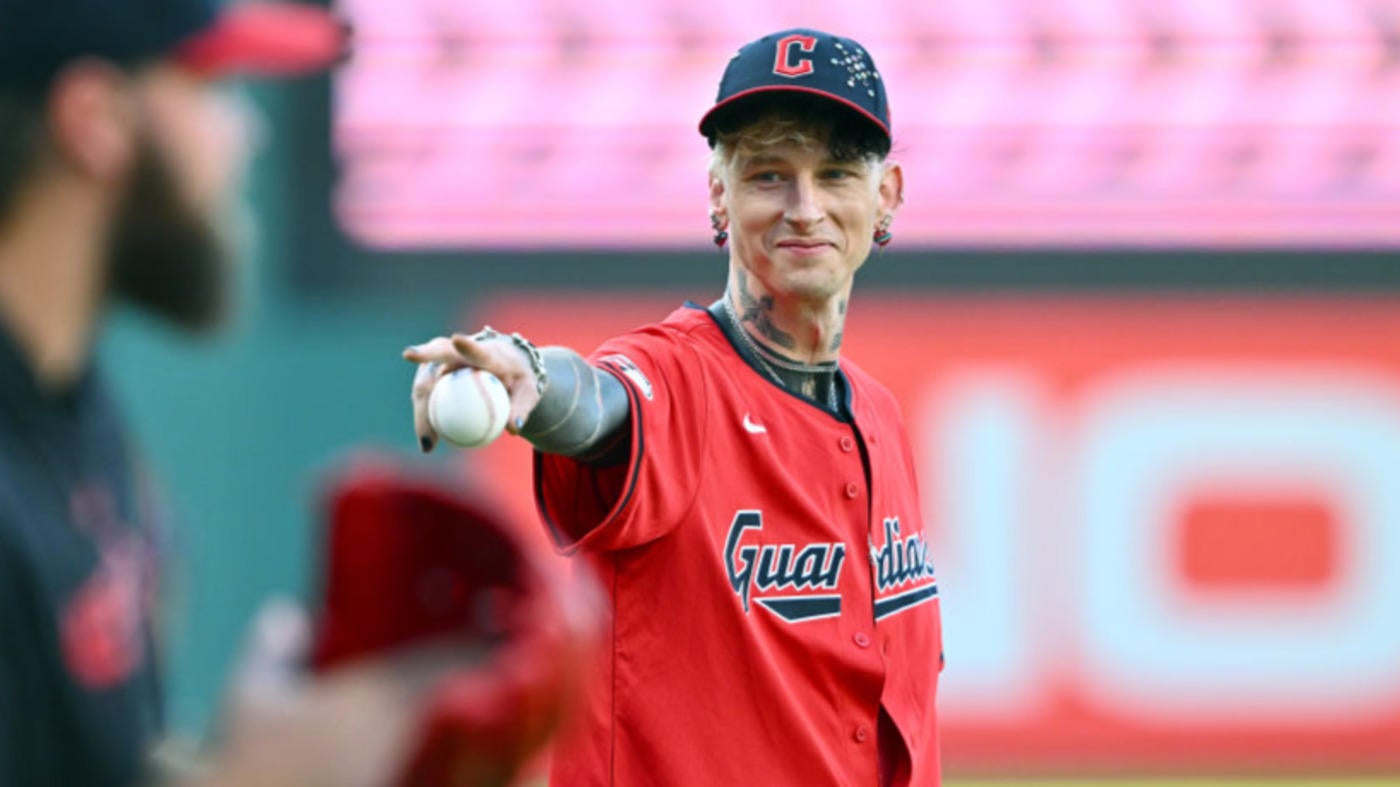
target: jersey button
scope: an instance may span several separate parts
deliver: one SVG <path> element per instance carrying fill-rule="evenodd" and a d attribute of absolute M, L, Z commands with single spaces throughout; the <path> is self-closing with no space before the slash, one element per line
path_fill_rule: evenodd
<path fill-rule="evenodd" d="M 859 632 L 854 635 L 854 640 L 855 644 L 862 648 L 866 648 L 870 646 L 871 642 L 869 636 L 862 632 Z"/>
<path fill-rule="evenodd" d="M 842 451 L 848 453 L 853 451 L 855 447 L 854 440 L 849 436 L 843 436 L 840 440 L 839 444 Z"/>
<path fill-rule="evenodd" d="M 846 497 L 853 499 L 857 497 L 859 493 L 859 488 L 857 484 L 853 482 L 846 484 L 845 491 Z"/>
<path fill-rule="evenodd" d="M 862 724 L 856 727 L 853 736 L 855 741 L 863 743 L 869 738 L 869 732 L 868 727 Z"/>

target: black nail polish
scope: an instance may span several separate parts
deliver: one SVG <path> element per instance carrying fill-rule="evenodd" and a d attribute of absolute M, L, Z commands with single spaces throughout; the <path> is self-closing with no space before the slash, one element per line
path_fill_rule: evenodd
<path fill-rule="evenodd" d="M 423 453 L 428 453 L 432 448 L 432 444 L 428 437 L 420 437 L 420 448 Z"/>

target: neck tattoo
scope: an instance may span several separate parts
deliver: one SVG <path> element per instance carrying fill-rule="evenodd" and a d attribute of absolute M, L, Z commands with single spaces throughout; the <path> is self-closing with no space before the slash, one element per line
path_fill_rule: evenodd
<path fill-rule="evenodd" d="M 815 365 L 806 365 L 796 361 L 774 357 L 774 353 L 763 349 L 748 333 L 732 304 L 730 296 L 727 291 L 722 298 L 722 307 L 742 342 L 763 370 L 780 387 L 791 391 L 790 386 L 785 382 L 773 364 L 791 372 L 803 375 L 800 393 L 811 399 L 815 399 L 817 376 L 823 374 L 832 375 L 832 384 L 827 386 L 827 399 L 826 406 L 833 410 L 837 409 L 834 375 L 838 367 L 838 362 L 833 361 Z"/>

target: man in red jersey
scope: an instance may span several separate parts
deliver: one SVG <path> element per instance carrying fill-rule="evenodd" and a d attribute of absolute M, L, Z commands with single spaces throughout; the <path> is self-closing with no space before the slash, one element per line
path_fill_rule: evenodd
<path fill-rule="evenodd" d="M 580 731 L 556 749 L 553 784 L 776 785 L 939 785 L 936 700 L 942 654 L 939 600 L 908 440 L 893 396 L 839 353 L 854 277 L 875 244 L 884 245 L 902 196 L 902 172 L 888 157 L 891 141 L 884 83 L 866 51 L 853 40 L 797 28 L 769 35 L 742 48 L 726 67 L 716 103 L 699 125 L 711 147 L 710 206 L 716 244 L 729 246 L 729 277 L 724 295 L 709 308 L 688 304 L 661 321 L 607 341 L 587 359 L 563 347 L 537 351 L 526 339 L 485 330 L 473 336 L 439 337 L 404 352 L 420 368 L 414 384 L 415 425 L 424 451 L 437 441 L 425 407 L 434 382 L 451 369 L 469 365 L 496 373 L 511 391 L 511 430 L 535 445 L 538 509 L 561 550 L 587 555 L 612 595 L 611 658 L 593 683 Z"/>

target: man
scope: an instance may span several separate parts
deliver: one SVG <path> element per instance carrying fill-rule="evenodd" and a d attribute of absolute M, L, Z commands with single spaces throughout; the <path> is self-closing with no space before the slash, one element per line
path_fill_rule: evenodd
<path fill-rule="evenodd" d="M 324 11 L 302 6 L 251 5 L 223 14 L 204 0 L 0 0 L 0 785 L 131 785 L 153 777 L 148 761 L 161 727 L 161 698 L 151 618 L 157 587 L 156 542 L 138 493 L 125 431 L 91 355 L 107 304 L 123 298 L 191 330 L 214 327 L 226 309 L 228 253 L 220 221 L 246 159 L 244 119 L 209 81 L 230 71 L 282 73 L 322 67 L 341 54 L 345 32 Z M 226 720 L 224 746 L 204 776 L 211 784 L 375 784 L 391 774 L 417 711 L 409 690 L 387 667 L 346 670 L 326 679 L 304 680 L 294 668 L 308 637 L 298 612 L 277 606 L 261 618 Z"/>
<path fill-rule="evenodd" d="M 710 208 L 716 244 L 729 246 L 729 277 L 723 296 L 709 309 L 687 304 L 661 322 L 609 340 L 586 360 L 567 348 L 536 350 L 525 338 L 491 332 L 437 338 L 404 352 L 419 367 L 414 386 L 415 427 L 424 451 L 437 441 L 425 407 L 436 379 L 456 367 L 475 366 L 499 376 L 512 394 L 510 430 L 534 443 L 538 509 L 562 550 L 588 555 L 610 592 L 613 612 L 611 659 L 592 686 L 582 730 L 556 750 L 552 784 L 938 785 L 940 778 L 935 701 L 942 654 L 939 603 L 907 438 L 893 396 L 839 353 L 854 277 L 875 244 L 885 245 L 902 195 L 902 170 L 887 158 L 891 141 L 884 83 L 866 51 L 854 40 L 796 28 L 745 45 L 727 65 L 715 105 L 699 126 L 711 145 Z"/>

